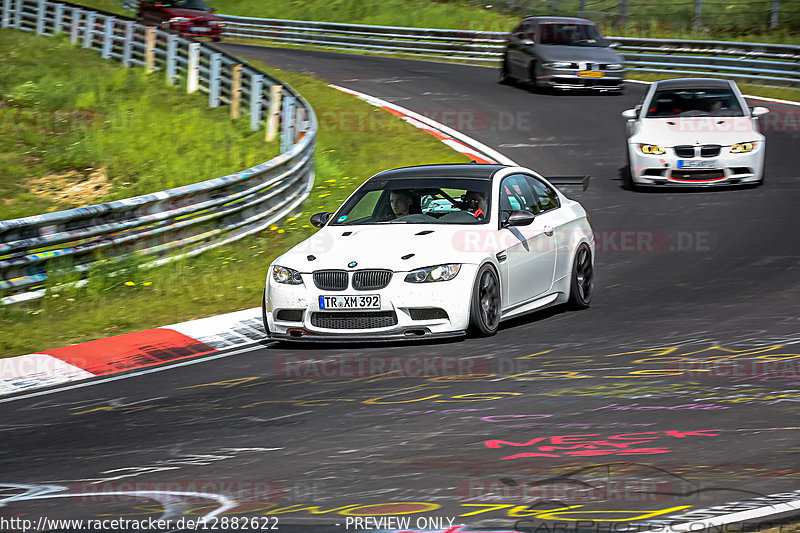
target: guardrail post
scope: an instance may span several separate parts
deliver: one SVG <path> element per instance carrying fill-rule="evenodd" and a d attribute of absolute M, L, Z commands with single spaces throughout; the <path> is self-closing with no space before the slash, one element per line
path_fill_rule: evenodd
<path fill-rule="evenodd" d="M 46 16 L 46 5 L 44 0 L 37 0 L 38 5 L 36 23 L 36 33 L 41 36 L 44 32 Z"/>
<path fill-rule="evenodd" d="M 274 140 L 277 134 L 280 118 L 282 97 L 282 86 L 278 84 L 273 84 L 270 88 L 269 108 L 267 122 L 266 137 L 266 141 L 270 142 Z"/>
<path fill-rule="evenodd" d="M 62 31 L 63 21 L 63 11 L 65 6 L 59 3 L 55 5 L 55 9 L 53 29 L 54 34 L 60 33 Z"/>
<path fill-rule="evenodd" d="M 209 90 L 209 107 L 215 108 L 220 106 L 220 87 L 221 65 L 221 60 L 222 54 L 218 53 L 212 53 L 210 59 Z"/>
<path fill-rule="evenodd" d="M 288 151 L 294 143 L 294 134 L 295 126 L 294 122 L 295 116 L 295 97 L 286 97 L 283 106 L 283 111 L 281 123 L 281 147 L 280 149 L 282 153 Z"/>
<path fill-rule="evenodd" d="M 12 0 L 3 0 L 3 5 L 2 20 L 0 23 L 1 28 L 9 28 L 10 24 L 12 9 Z"/>
<path fill-rule="evenodd" d="M 94 27 L 96 14 L 93 12 L 89 12 L 86 19 L 86 24 L 84 33 L 83 44 L 83 48 L 89 48 L 92 44 L 94 31 Z"/>
<path fill-rule="evenodd" d="M 169 34 L 167 40 L 166 78 L 166 82 L 170 85 L 174 84 L 177 73 L 177 44 L 178 36 L 173 34 Z"/>
<path fill-rule="evenodd" d="M 145 69 L 146 73 L 152 73 L 155 69 L 156 28 L 151 27 L 147 27 L 145 30 Z"/>
<path fill-rule="evenodd" d="M 135 26 L 133 21 L 127 21 L 123 24 L 125 25 L 125 30 L 123 48 L 123 53 L 122 62 L 125 67 L 130 68 L 132 63 L 132 59 L 133 39 Z"/>
<path fill-rule="evenodd" d="M 231 73 L 231 93 L 230 114 L 230 118 L 235 119 L 239 118 L 240 112 L 242 68 L 242 64 L 236 64 L 232 66 Z"/>
<path fill-rule="evenodd" d="M 702 26 L 702 0 L 695 0 L 695 7 L 693 23 L 693 31 L 700 31 Z"/>
<path fill-rule="evenodd" d="M 102 58 L 107 59 L 111 57 L 113 39 L 114 35 L 114 31 L 115 19 L 112 17 L 106 17 L 104 24 L 104 32 L 103 39 Z"/>
<path fill-rule="evenodd" d="M 263 76 L 259 74 L 255 75 L 251 75 L 250 88 L 250 127 L 251 131 L 255 131 L 259 129 L 261 117 L 261 106 L 263 83 Z"/>
<path fill-rule="evenodd" d="M 307 110 L 301 106 L 296 109 L 295 125 L 295 129 L 293 143 L 299 142 L 305 134 L 306 130 L 306 118 Z"/>
<path fill-rule="evenodd" d="M 197 91 L 199 87 L 199 61 L 200 43 L 189 43 L 188 52 L 187 79 L 187 93 L 193 93 Z"/>
<path fill-rule="evenodd" d="M 770 19 L 770 29 L 775 29 L 778 25 L 778 21 L 780 4 L 780 0 L 772 0 L 772 5 Z"/>
<path fill-rule="evenodd" d="M 22 15 L 24 7 L 24 0 L 16 0 L 15 4 L 14 17 L 13 27 L 17 29 L 21 28 L 22 19 Z"/>
<path fill-rule="evenodd" d="M 70 41 L 74 44 L 78 43 L 79 37 L 80 22 L 82 10 L 78 8 L 73 8 L 72 12 L 70 28 Z"/>

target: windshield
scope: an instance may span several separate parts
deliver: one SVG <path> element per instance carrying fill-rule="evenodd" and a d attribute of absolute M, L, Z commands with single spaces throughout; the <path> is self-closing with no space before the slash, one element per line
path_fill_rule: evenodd
<path fill-rule="evenodd" d="M 335 214 L 331 225 L 362 225 L 402 223 L 409 224 L 480 224 L 488 222 L 490 180 L 467 178 L 429 178 L 411 179 L 406 178 L 390 180 L 371 180 L 364 184 Z"/>
<path fill-rule="evenodd" d="M 585 24 L 543 24 L 540 28 L 540 43 L 547 45 L 560 45 L 594 47 L 607 47 L 608 44 L 596 26 Z"/>
<path fill-rule="evenodd" d="M 660 118 L 698 116 L 744 116 L 743 111 L 733 91 L 728 88 L 700 88 L 696 89 L 683 89 L 661 90 L 657 92 L 651 101 L 645 117 L 654 118 Z"/>
<path fill-rule="evenodd" d="M 172 7 L 205 11 L 209 11 L 210 7 L 202 0 L 166 0 L 161 3 L 166 7 Z"/>

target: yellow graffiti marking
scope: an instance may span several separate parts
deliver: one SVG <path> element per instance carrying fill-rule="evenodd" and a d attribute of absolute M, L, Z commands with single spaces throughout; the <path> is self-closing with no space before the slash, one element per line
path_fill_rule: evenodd
<path fill-rule="evenodd" d="M 546 354 L 552 352 L 552 350 L 546 350 L 524 356 L 514 358 L 517 359 L 530 359 L 536 356 Z"/>
<path fill-rule="evenodd" d="M 577 521 L 584 521 L 597 520 L 605 522 L 627 522 L 646 519 L 662 515 L 689 508 L 692 505 L 685 505 L 651 511 L 646 511 L 641 515 L 642 511 L 624 511 L 620 510 L 608 511 L 592 511 L 586 510 L 582 511 L 554 512 L 548 512 L 536 515 L 537 519 L 554 520 Z M 628 514 L 635 515 L 625 518 L 605 518 L 609 515 L 618 515 L 621 514 Z M 577 517 L 565 517 L 565 515 L 580 515 Z"/>
<path fill-rule="evenodd" d="M 358 506 L 337 513 L 346 516 L 377 516 L 411 514 L 431 511 L 441 508 L 440 504 L 421 502 L 395 502 L 393 503 L 375 504 Z M 411 507 L 411 510 L 401 510 L 406 507 Z M 389 508 L 388 513 L 385 508 Z M 360 512 L 355 512 L 357 508 Z M 416 509 L 412 508 L 417 505 Z"/>
<path fill-rule="evenodd" d="M 181 387 L 177 390 L 186 389 L 214 386 L 219 386 L 223 388 L 229 388 L 251 382 L 251 381 L 264 379 L 258 376 L 238 378 L 214 382 L 205 383 L 196 385 Z"/>

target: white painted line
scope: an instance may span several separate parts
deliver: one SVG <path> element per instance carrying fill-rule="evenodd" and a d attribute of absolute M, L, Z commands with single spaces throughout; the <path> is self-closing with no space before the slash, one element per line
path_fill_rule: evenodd
<path fill-rule="evenodd" d="M 330 87 L 355 96 L 377 107 L 385 107 L 394 110 L 418 121 L 467 145 L 467 146 L 480 152 L 501 164 L 512 166 L 518 166 L 518 164 L 509 158 L 492 148 L 472 138 L 441 123 L 405 108 L 376 97 L 350 89 L 331 84 Z"/>
<path fill-rule="evenodd" d="M 752 520 L 778 514 L 800 510 L 800 500 L 791 502 L 777 504 L 708 519 L 682 523 L 668 528 L 662 531 L 670 533 L 675 533 L 698 532 L 715 527 Z"/>
<path fill-rule="evenodd" d="M 120 375 L 116 375 L 90 381 L 42 391 L 34 392 L 10 398 L 4 398 L 0 399 L 0 403 L 6 403 L 29 398 L 57 393 L 105 383 L 173 369 L 223 358 L 249 352 L 264 346 L 254 342 L 253 345 L 247 346 L 234 351 L 216 354 L 200 358 L 187 360 L 177 363 L 164 365 Z"/>

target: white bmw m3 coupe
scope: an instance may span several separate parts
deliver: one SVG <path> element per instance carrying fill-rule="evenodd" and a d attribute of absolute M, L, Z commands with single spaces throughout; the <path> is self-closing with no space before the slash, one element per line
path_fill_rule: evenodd
<path fill-rule="evenodd" d="M 321 230 L 276 259 L 269 267 L 262 306 L 265 329 L 270 337 L 280 340 L 333 341 L 380 341 L 465 335 L 488 336 L 496 333 L 500 321 L 555 304 L 568 303 L 575 308 L 587 308 L 593 295 L 594 239 L 587 214 L 578 202 L 568 199 L 554 186 L 588 184 L 589 177 L 545 178 L 526 168 L 495 165 L 463 164 L 422 166 L 383 171 L 363 183 L 335 213 L 315 213 L 311 222 Z"/>
<path fill-rule="evenodd" d="M 750 108 L 734 82 L 729 80 L 697 78 L 683 78 L 658 81 L 652 84 L 641 105 L 621 113 L 627 120 L 627 149 L 629 169 L 623 176 L 626 187 L 630 189 L 640 186 L 706 186 L 762 183 L 764 176 L 765 138 L 757 129 L 757 118 L 770 111 L 763 107 Z"/>

